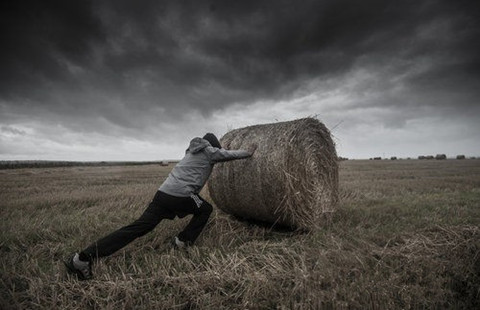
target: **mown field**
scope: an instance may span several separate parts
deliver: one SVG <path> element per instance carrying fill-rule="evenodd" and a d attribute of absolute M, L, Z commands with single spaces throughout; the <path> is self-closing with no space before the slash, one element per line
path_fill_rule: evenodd
<path fill-rule="evenodd" d="M 187 251 L 171 249 L 170 240 L 185 225 L 189 218 L 163 222 L 151 233 L 95 265 L 93 281 L 81 282 L 65 273 L 62 260 L 74 251 L 79 250 L 98 238 L 130 222 L 140 215 L 171 168 L 157 165 L 133 166 L 35 168 L 0 170 L 0 309 L 340 309 L 480 309 L 480 160 L 455 160 L 433 161 L 403 160 L 399 161 L 346 161 L 340 163 L 340 182 L 341 202 L 338 210 L 319 232 L 303 233 L 279 230 L 238 221 L 216 210 L 196 245 Z"/>

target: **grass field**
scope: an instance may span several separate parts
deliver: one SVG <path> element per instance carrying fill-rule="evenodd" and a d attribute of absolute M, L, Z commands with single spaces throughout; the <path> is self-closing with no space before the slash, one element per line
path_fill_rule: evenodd
<path fill-rule="evenodd" d="M 79 250 L 98 238 L 130 222 L 140 215 L 171 168 L 157 165 L 92 167 L 67 167 L 0 170 L 0 212 L 1 216 L 0 243 L 0 309 L 330 309 L 435 309 L 439 308 L 480 309 L 480 160 L 455 160 L 433 161 L 404 160 L 400 161 L 346 161 L 340 163 L 340 181 L 341 203 L 333 218 L 319 232 L 299 233 L 272 229 L 239 221 L 215 210 L 206 228 L 195 245 L 186 252 L 171 249 L 170 240 L 186 223 L 187 219 L 161 222 L 154 231 L 94 266 L 95 280 L 81 282 L 65 273 L 62 260 L 73 251 Z"/>

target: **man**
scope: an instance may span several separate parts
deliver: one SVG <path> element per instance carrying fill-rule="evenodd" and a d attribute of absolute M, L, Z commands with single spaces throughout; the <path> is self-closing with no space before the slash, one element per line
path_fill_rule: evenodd
<path fill-rule="evenodd" d="M 177 216 L 182 218 L 189 214 L 194 215 L 184 230 L 175 237 L 174 244 L 180 248 L 193 244 L 205 226 L 212 211 L 212 206 L 198 195 L 211 173 L 214 164 L 220 162 L 246 158 L 252 156 L 256 148 L 252 147 L 248 150 L 224 150 L 213 133 L 208 133 L 202 138 L 196 137 L 191 141 L 184 157 L 173 169 L 165 181 L 159 188 L 150 204 L 141 216 L 134 222 L 114 232 L 95 242 L 79 253 L 74 253 L 65 264 L 69 272 L 77 275 L 80 279 L 84 280 L 92 278 L 92 272 L 91 267 L 94 259 L 110 255 L 122 248 L 137 238 L 142 236 L 154 229 L 162 219 L 173 219 Z"/>

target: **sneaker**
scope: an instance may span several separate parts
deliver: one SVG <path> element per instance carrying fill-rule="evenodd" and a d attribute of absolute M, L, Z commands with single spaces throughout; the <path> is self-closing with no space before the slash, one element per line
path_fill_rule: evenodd
<path fill-rule="evenodd" d="M 186 247 L 186 243 L 182 241 L 176 236 L 174 242 L 175 242 L 175 246 L 181 249 L 187 248 Z"/>
<path fill-rule="evenodd" d="M 65 265 L 69 273 L 77 275 L 77 277 L 81 280 L 88 280 L 92 278 L 93 277 L 92 270 L 92 262 L 90 261 L 81 261 L 79 258 L 79 254 L 75 253 L 69 260 L 64 262 Z"/>
<path fill-rule="evenodd" d="M 181 238 L 175 237 L 172 242 L 174 247 L 178 249 L 180 249 L 184 250 L 193 245 L 193 242 L 189 241 L 183 241 L 179 239 Z"/>

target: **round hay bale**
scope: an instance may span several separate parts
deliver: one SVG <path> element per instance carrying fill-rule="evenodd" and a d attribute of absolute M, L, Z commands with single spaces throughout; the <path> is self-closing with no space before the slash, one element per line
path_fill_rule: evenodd
<path fill-rule="evenodd" d="M 243 218 L 266 222 L 295 229 L 310 230 L 321 226 L 321 218 L 333 212 L 338 204 L 338 166 L 335 145 L 327 128 L 315 118 L 306 118 L 292 121 L 252 126 L 233 130 L 224 135 L 220 141 L 225 149 L 247 149 L 253 144 L 258 145 L 254 155 L 249 159 L 216 164 L 208 183 L 210 194 L 217 207 L 230 214 Z"/>

